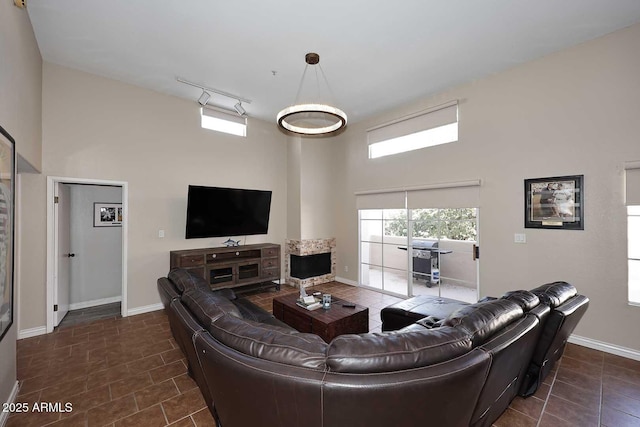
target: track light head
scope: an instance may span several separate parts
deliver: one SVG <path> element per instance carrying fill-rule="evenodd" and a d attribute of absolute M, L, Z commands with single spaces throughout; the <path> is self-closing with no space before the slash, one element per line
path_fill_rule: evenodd
<path fill-rule="evenodd" d="M 241 103 L 241 101 L 238 101 L 234 106 L 234 108 L 236 111 L 240 116 L 244 116 L 246 114 L 246 110 L 244 108 Z"/>
<path fill-rule="evenodd" d="M 210 98 L 212 96 L 205 90 L 203 90 L 203 92 L 201 96 L 199 97 L 198 102 L 200 105 L 205 106 Z"/>

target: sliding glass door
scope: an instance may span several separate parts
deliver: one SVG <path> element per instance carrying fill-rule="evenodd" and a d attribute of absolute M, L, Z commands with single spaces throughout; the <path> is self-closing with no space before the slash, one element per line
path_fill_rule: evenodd
<path fill-rule="evenodd" d="M 477 222 L 478 216 L 476 208 L 453 208 L 439 209 L 371 209 L 359 211 L 360 235 L 360 285 L 403 296 L 424 295 L 433 295 L 471 302 L 477 301 L 477 279 L 478 269 L 473 250 L 477 244 Z"/>
<path fill-rule="evenodd" d="M 408 209 L 409 245 L 412 249 L 411 272 L 411 295 L 435 295 L 470 302 L 476 302 L 478 295 L 478 269 L 473 250 L 477 245 L 478 208 L 436 208 L 434 209 Z"/>
<path fill-rule="evenodd" d="M 478 262 L 475 255 L 478 243 L 479 195 L 479 180 L 446 184 L 436 184 L 404 191 L 372 192 L 357 195 L 359 234 L 360 285 L 403 296 L 428 294 L 472 302 L 478 301 Z"/>

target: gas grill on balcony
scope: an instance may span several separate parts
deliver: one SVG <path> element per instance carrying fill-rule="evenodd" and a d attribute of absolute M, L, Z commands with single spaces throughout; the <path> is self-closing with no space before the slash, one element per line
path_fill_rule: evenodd
<path fill-rule="evenodd" d="M 447 250 L 439 249 L 437 240 L 412 240 L 412 261 L 413 275 L 414 279 L 425 280 L 427 288 L 439 284 L 440 260 L 440 255 L 452 253 L 452 250 Z M 405 246 L 398 249 L 407 250 Z"/>

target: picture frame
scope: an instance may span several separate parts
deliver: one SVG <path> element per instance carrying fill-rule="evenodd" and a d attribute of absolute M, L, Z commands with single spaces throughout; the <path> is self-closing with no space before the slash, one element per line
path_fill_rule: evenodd
<path fill-rule="evenodd" d="M 102 203 L 96 202 L 94 205 L 94 227 L 121 227 L 122 225 L 123 214 L 122 203 Z"/>
<path fill-rule="evenodd" d="M 5 129 L 0 126 L 0 342 L 13 324 L 14 316 L 13 300 L 14 296 L 14 240 L 15 174 L 15 141 Z"/>
<path fill-rule="evenodd" d="M 563 176 L 529 179 L 525 179 L 524 184 L 525 206 L 525 228 L 559 229 L 568 230 L 584 230 L 584 175 L 572 175 L 570 176 Z"/>

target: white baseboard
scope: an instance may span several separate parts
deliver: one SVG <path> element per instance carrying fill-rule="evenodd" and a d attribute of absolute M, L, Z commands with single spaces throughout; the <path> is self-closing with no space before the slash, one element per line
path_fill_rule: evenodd
<path fill-rule="evenodd" d="M 83 302 L 73 303 L 69 305 L 69 310 L 74 310 L 86 308 L 91 307 L 123 301 L 121 296 L 115 296 L 117 297 L 112 297 L 94 300 Z"/>
<path fill-rule="evenodd" d="M 155 304 L 139 307 L 134 308 L 127 311 L 127 315 L 130 316 L 156 311 L 164 309 L 164 305 L 162 303 L 158 303 L 156 304 Z"/>
<path fill-rule="evenodd" d="M 588 338 L 575 335 L 571 335 L 568 340 L 568 342 L 612 354 L 631 359 L 640 361 L 640 351 L 604 342 Z"/>
<path fill-rule="evenodd" d="M 335 281 L 353 286 L 358 286 L 358 282 L 354 281 L 344 278 L 336 276 Z"/>
<path fill-rule="evenodd" d="M 20 382 L 16 381 L 13 388 L 11 393 L 6 403 L 9 404 L 14 403 L 16 399 L 19 389 L 19 383 Z M 11 413 L 7 412 L 0 411 L 0 427 L 4 427 L 5 426 L 10 414 Z"/>
<path fill-rule="evenodd" d="M 47 332 L 46 326 L 42 326 L 40 327 L 36 327 L 18 331 L 18 339 L 23 339 L 37 336 L 46 334 Z"/>

